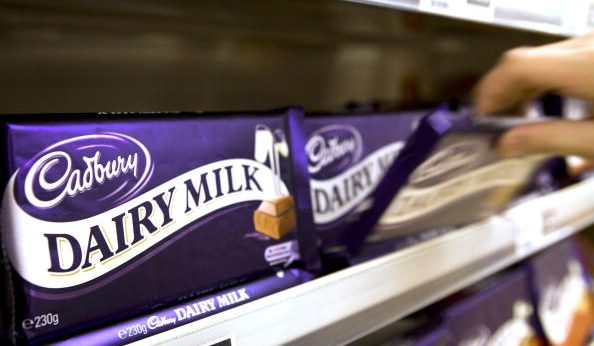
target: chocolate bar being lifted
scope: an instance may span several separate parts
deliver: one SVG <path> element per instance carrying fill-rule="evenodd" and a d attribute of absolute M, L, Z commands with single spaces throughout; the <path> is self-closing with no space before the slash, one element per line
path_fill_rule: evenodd
<path fill-rule="evenodd" d="M 382 193 L 375 198 L 374 209 L 362 216 L 358 222 L 351 225 L 352 230 L 344 234 L 350 251 L 356 252 L 364 242 L 374 242 L 430 230 L 463 225 L 486 218 L 502 210 L 531 179 L 534 173 L 541 165 L 545 157 L 541 155 L 504 159 L 498 156 L 494 148 L 496 141 L 503 132 L 514 126 L 535 121 L 521 118 L 476 118 L 467 112 L 454 113 L 440 109 L 423 118 L 418 127 L 387 172 L 385 178 L 377 188 Z"/>

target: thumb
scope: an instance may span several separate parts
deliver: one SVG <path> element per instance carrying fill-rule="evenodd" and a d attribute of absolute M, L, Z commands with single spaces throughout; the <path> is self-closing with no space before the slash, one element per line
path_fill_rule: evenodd
<path fill-rule="evenodd" d="M 594 122 L 586 121 L 549 121 L 540 123 L 528 124 L 513 128 L 502 135 L 498 140 L 497 147 L 499 154 L 505 157 L 512 157 L 533 154 L 576 155 L 590 159 L 594 159 Z"/>

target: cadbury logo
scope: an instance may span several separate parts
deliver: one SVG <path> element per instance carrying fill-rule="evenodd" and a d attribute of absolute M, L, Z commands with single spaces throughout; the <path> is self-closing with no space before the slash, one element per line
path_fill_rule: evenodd
<path fill-rule="evenodd" d="M 152 167 L 151 157 L 145 146 L 134 138 L 122 134 L 112 133 L 102 133 L 72 138 L 55 144 L 44 150 L 33 162 L 25 176 L 23 187 L 26 198 L 30 204 L 38 208 L 51 208 L 61 203 L 65 198 L 79 195 L 104 185 L 108 181 L 117 185 L 109 187 L 109 191 L 105 191 L 106 196 L 97 199 L 113 198 L 116 202 L 121 201 L 134 194 L 146 181 Z M 133 186 L 128 186 L 133 179 L 137 183 Z M 145 167 L 138 167 L 142 163 Z"/>
<path fill-rule="evenodd" d="M 358 160 L 361 155 L 362 147 L 362 143 L 361 136 L 354 127 L 347 125 L 331 125 L 322 128 L 313 133 L 310 137 L 306 145 L 306 150 L 308 157 L 308 169 L 311 174 L 315 174 L 321 172 L 324 168 L 331 167 L 336 168 L 335 172 L 339 172 Z"/>

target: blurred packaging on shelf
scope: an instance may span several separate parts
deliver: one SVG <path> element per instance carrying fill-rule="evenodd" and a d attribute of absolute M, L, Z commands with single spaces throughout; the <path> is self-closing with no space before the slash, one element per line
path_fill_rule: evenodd
<path fill-rule="evenodd" d="M 594 297 L 591 287 L 591 276 L 582 263 L 576 246 L 572 238 L 553 245 L 532 257 L 526 263 L 531 278 L 532 288 L 535 299 L 536 311 L 542 330 L 550 345 L 557 346 L 585 345 L 594 326 Z"/>
<path fill-rule="evenodd" d="M 7 182 L 2 206 L 2 245 L 6 251 L 4 281 L 6 306 L 12 317 L 7 334 L 13 343 L 38 343 L 73 334 L 190 298 L 196 295 L 273 273 L 275 268 L 298 267 L 315 270 L 318 263 L 311 213 L 302 111 L 292 108 L 262 113 L 241 113 L 97 114 L 34 116 L 19 115 L 5 122 L 2 151 L 6 169 L 3 174 Z"/>
<path fill-rule="evenodd" d="M 500 211 L 514 199 L 531 181 L 535 172 L 546 157 L 537 156 L 503 159 L 497 155 L 493 145 L 498 137 L 508 128 L 535 120 L 499 118 L 474 118 L 468 111 L 452 112 L 445 109 L 439 109 L 423 118 L 395 161 L 385 173 L 385 177 L 376 189 L 382 193 L 375 199 L 374 208 L 350 225 L 356 232 L 345 232 L 346 240 L 350 251 L 356 253 L 366 243 L 384 241 L 426 231 L 461 226 L 486 218 Z"/>
<path fill-rule="evenodd" d="M 504 345 L 514 346 L 545 345 L 539 333 L 538 324 L 533 307 L 529 281 L 526 271 L 520 268 L 491 278 L 464 291 L 457 302 L 444 310 L 443 317 L 453 339 L 452 345 Z"/>
<path fill-rule="evenodd" d="M 426 111 L 409 112 L 342 114 L 308 114 L 305 118 L 305 128 L 307 139 L 305 147 L 308 160 L 313 216 L 317 233 L 321 241 L 322 252 L 326 260 L 345 258 L 345 231 L 360 232 L 360 229 L 353 229 L 350 225 L 376 206 L 375 199 L 384 192 L 377 189 L 386 171 L 398 155 L 405 142 Z"/>
<path fill-rule="evenodd" d="M 591 277 L 594 276 L 594 226 L 589 226 L 583 230 L 579 233 L 574 236 L 575 244 L 578 250 L 579 257 Z"/>
<path fill-rule="evenodd" d="M 594 269 L 594 229 L 588 229 L 574 237 L 556 244 L 512 267 L 482 280 L 352 343 L 352 346 L 381 345 L 418 345 L 409 339 L 410 335 L 434 331 L 448 337 L 446 345 L 515 345 L 520 346 L 539 345 L 570 346 L 590 344 L 594 331 L 594 306 L 591 273 Z M 442 345 L 435 340 L 421 345 Z"/>
<path fill-rule="evenodd" d="M 536 346 L 547 344 L 541 333 L 533 303 L 533 298 L 528 273 L 523 266 L 517 266 L 482 280 L 404 318 L 390 324 L 354 342 L 349 346 L 369 346 L 373 345 L 392 346 L 412 345 L 425 346 L 457 345 L 462 346 L 477 345 Z"/>
<path fill-rule="evenodd" d="M 56 346 L 82 346 L 122 345 L 137 341 L 207 317 L 280 291 L 306 282 L 312 279 L 312 274 L 296 269 L 285 271 L 280 271 L 273 275 L 206 295 L 194 298 L 180 304 L 148 313 L 141 316 L 63 340 L 52 344 Z"/>
<path fill-rule="evenodd" d="M 590 226 L 583 230 L 579 233 L 573 236 L 574 241 L 577 248 L 578 254 L 581 260 L 585 270 L 588 272 L 589 277 L 591 278 L 594 277 L 594 226 Z M 594 342 L 594 326 L 593 326 L 587 339 L 587 344 L 590 345 Z M 590 278 L 589 281 L 589 290 L 594 293 L 594 286 Z"/>

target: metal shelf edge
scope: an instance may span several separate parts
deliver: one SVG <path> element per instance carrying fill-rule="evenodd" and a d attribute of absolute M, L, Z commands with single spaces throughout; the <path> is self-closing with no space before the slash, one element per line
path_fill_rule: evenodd
<path fill-rule="evenodd" d="M 526 20 L 511 18 L 499 18 L 494 15 L 494 9 L 492 14 L 485 14 L 477 15 L 477 13 L 464 7 L 451 9 L 428 9 L 421 6 L 421 0 L 415 3 L 399 0 L 342 0 L 349 2 L 391 9 L 396 9 L 441 16 L 467 21 L 521 30 L 568 37 L 580 34 L 585 31 L 573 26 L 574 20 L 565 19 L 561 25 L 554 24 L 532 20 Z"/>
<path fill-rule="evenodd" d="M 492 274 L 594 223 L 594 204 L 588 197 L 594 195 L 594 180 L 590 180 L 549 195 L 526 202 L 502 214 L 395 253 L 343 270 L 216 315 L 137 342 L 138 345 L 158 344 L 199 345 L 231 334 L 236 343 L 242 345 L 259 345 L 341 343 L 354 339 L 440 299 L 453 292 Z"/>

